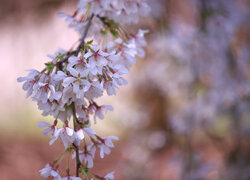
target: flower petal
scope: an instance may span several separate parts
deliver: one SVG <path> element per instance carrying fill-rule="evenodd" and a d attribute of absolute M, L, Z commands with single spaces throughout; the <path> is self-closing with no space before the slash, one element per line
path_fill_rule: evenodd
<path fill-rule="evenodd" d="M 74 130 L 68 127 L 66 127 L 66 132 L 68 136 L 72 136 L 74 131 L 72 131 Z"/>
<path fill-rule="evenodd" d="M 52 125 L 47 122 L 39 122 L 38 125 L 39 128 L 50 127 Z"/>
<path fill-rule="evenodd" d="M 62 85 L 65 87 L 69 86 L 73 81 L 74 83 L 75 78 L 73 77 L 68 77 L 66 78 L 65 78 Z"/>

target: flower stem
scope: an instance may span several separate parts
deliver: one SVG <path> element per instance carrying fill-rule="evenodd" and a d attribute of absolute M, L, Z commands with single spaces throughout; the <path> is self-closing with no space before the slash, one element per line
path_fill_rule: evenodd
<path fill-rule="evenodd" d="M 74 148 L 75 146 L 76 156 L 76 177 L 79 177 L 79 169 L 81 164 L 79 156 L 79 149 L 77 145 L 73 144 Z M 77 130 L 77 122 L 78 122 L 75 109 L 75 105 L 73 103 L 72 106 L 73 104 L 72 109 L 73 119 L 74 129 L 75 133 Z"/>

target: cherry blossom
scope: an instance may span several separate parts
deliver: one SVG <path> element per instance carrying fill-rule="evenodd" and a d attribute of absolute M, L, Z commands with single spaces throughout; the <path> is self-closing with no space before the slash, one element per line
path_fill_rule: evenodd
<path fill-rule="evenodd" d="M 50 124 L 46 122 L 39 122 L 38 125 L 39 128 L 45 128 L 45 127 L 47 128 L 43 130 L 42 133 L 44 136 L 48 136 L 49 134 L 54 132 L 55 131 L 55 127 L 57 123 L 56 120 L 53 125 Z"/>
<path fill-rule="evenodd" d="M 69 143 L 73 143 L 73 135 L 74 131 L 70 128 L 68 127 L 66 127 L 64 128 L 57 129 L 56 127 L 53 135 L 54 136 L 49 137 L 51 138 L 51 141 L 49 143 L 51 146 L 60 136 L 60 138 L 62 141 L 64 145 L 65 149 L 67 149 L 69 144 Z"/>
<path fill-rule="evenodd" d="M 74 176 L 69 176 L 65 177 L 59 179 L 61 180 L 82 180 L 82 178 Z"/>
<path fill-rule="evenodd" d="M 95 155 L 96 148 L 93 148 L 91 144 L 90 146 L 89 146 L 83 150 L 81 151 L 79 151 L 80 156 L 79 157 L 81 162 L 84 162 L 85 165 L 86 163 L 88 168 L 93 168 L 94 164 L 93 162 Z M 74 158 L 75 158 L 76 154 L 75 153 L 71 156 Z"/>
<path fill-rule="evenodd" d="M 57 168 L 55 168 L 49 164 L 46 164 L 45 168 L 44 168 L 39 171 L 42 177 L 47 178 L 51 176 L 52 177 L 54 177 L 54 179 L 60 179 L 60 176 L 57 170 L 55 169 Z"/>
<path fill-rule="evenodd" d="M 50 136 L 49 144 L 51 145 L 58 140 L 64 145 L 65 151 L 61 153 L 53 163 L 53 165 L 47 164 L 44 169 L 40 170 L 41 176 L 45 178 L 52 177 L 55 179 L 80 179 L 79 174 L 84 178 L 102 177 L 97 175 L 89 174 L 86 168 L 92 168 L 94 165 L 95 151 L 100 148 L 100 157 L 103 159 L 105 154 L 110 154 L 110 148 L 114 148 L 113 140 L 118 141 L 117 137 L 111 136 L 104 138 L 100 137 L 92 128 L 92 118 L 95 124 L 98 118 L 104 120 L 104 112 L 109 111 L 113 111 L 113 107 L 108 105 L 97 105 L 96 100 L 105 93 L 109 95 L 116 95 L 118 89 L 127 83 L 123 76 L 129 73 L 130 68 L 137 60 L 137 56 L 142 57 L 146 54 L 142 48 L 147 45 L 143 35 L 148 32 L 145 30 L 139 30 L 137 34 L 129 33 L 124 38 L 120 31 L 121 28 L 119 23 L 137 23 L 139 16 L 146 16 L 149 12 L 150 8 L 144 0 L 102 0 L 98 1 L 92 0 L 79 0 L 78 9 L 71 15 L 60 13 L 59 17 L 64 18 L 71 28 L 73 28 L 81 34 L 78 46 L 72 48 L 68 51 L 60 49 L 52 55 L 48 55 L 50 61 L 45 64 L 45 68 L 40 71 L 34 70 L 29 70 L 28 76 L 18 78 L 17 82 L 24 82 L 23 88 L 27 93 L 27 97 L 31 96 L 31 99 L 36 102 L 38 107 L 42 112 L 43 116 L 51 115 L 55 119 L 53 124 L 42 122 L 37 123 L 39 128 L 45 128 L 42 132 L 43 135 Z M 76 176 L 69 176 L 69 169 L 66 170 L 68 176 L 62 178 L 57 171 L 63 158 L 66 154 L 71 155 L 76 158 Z M 114 179 L 113 172 L 103 177 L 106 179 Z M 87 37 L 92 40 L 86 41 Z"/>
<path fill-rule="evenodd" d="M 111 150 L 109 149 L 114 147 L 114 145 L 112 141 L 113 140 L 118 141 L 119 139 L 119 138 L 114 136 L 110 136 L 106 138 L 98 138 L 100 139 L 96 142 L 98 143 L 97 146 L 100 150 L 100 157 L 103 158 L 104 158 L 104 154 L 110 154 Z"/>
<path fill-rule="evenodd" d="M 114 172 L 111 172 L 107 174 L 104 176 L 104 179 L 113 180 L 114 178 Z"/>

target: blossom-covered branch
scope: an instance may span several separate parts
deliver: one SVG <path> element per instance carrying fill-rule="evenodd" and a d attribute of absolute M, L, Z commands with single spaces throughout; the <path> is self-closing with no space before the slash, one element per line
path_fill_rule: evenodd
<path fill-rule="evenodd" d="M 127 23 L 132 22 L 136 23 L 140 15 L 146 16 L 150 9 L 144 0 L 108 0 L 103 1 L 85 0 L 80 0 L 76 12 L 71 16 L 60 12 L 59 16 L 65 18 L 69 25 L 81 34 L 80 43 L 76 49 L 68 51 L 60 50 L 53 55 L 48 56 L 53 60 L 48 62 L 42 71 L 30 70 L 28 76 L 18 78 L 18 82 L 24 82 L 23 88 L 27 93 L 27 97 L 31 97 L 33 101 L 36 101 L 39 109 L 43 111 L 42 116 L 52 115 L 55 119 L 53 123 L 41 122 L 37 125 L 41 128 L 45 128 L 42 133 L 46 136 L 50 136 L 50 145 L 59 140 L 63 143 L 65 150 L 53 161 L 47 164 L 44 169 L 40 170 L 41 176 L 46 177 L 52 177 L 56 179 L 114 179 L 113 172 L 101 177 L 90 170 L 94 165 L 93 161 L 97 150 L 99 150 L 101 159 L 106 154 L 110 154 L 111 150 L 114 146 L 113 142 L 119 139 L 113 136 L 107 137 L 100 137 L 91 127 L 91 115 L 96 124 L 98 119 L 104 119 L 104 112 L 113 110 L 112 106 L 104 105 L 98 105 L 96 99 L 102 96 L 105 92 L 109 95 L 115 95 L 118 88 L 123 85 L 127 85 L 127 81 L 121 76 L 128 73 L 131 65 L 135 63 L 137 56 L 143 57 L 145 53 L 142 48 L 146 45 L 144 38 L 145 30 L 139 30 L 137 34 L 127 33 L 124 39 L 125 31 L 117 21 Z M 66 173 L 66 176 L 62 178 L 58 171 L 62 158 L 68 157 Z M 75 176 L 70 174 L 69 161 L 70 156 L 76 159 L 76 171 Z M 108 43 L 103 43 L 102 38 L 108 39 Z M 74 127 L 70 127 L 70 122 L 72 118 Z M 58 120 L 61 120 L 62 126 L 59 127 Z M 86 42 L 87 37 L 93 38 Z"/>

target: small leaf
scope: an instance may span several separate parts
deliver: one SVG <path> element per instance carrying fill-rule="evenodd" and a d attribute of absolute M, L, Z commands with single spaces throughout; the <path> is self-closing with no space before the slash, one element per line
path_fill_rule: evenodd
<path fill-rule="evenodd" d="M 62 59 L 63 58 L 65 54 L 60 53 L 56 56 L 56 60 Z"/>
<path fill-rule="evenodd" d="M 45 63 L 46 66 L 49 71 L 53 71 L 54 67 L 54 64 L 51 62 L 47 62 L 49 63 Z"/>
<path fill-rule="evenodd" d="M 108 21 L 108 22 L 112 27 L 113 28 L 117 28 L 115 29 L 119 28 L 119 23 L 117 23 L 113 20 L 111 19 L 106 20 Z"/>
<path fill-rule="evenodd" d="M 114 29 L 110 29 L 110 33 L 115 37 L 119 36 L 118 35 L 118 32 Z"/>
<path fill-rule="evenodd" d="M 105 36 L 106 34 L 107 36 L 107 29 L 103 29 L 102 31 L 101 29 L 101 34 Z"/>
<path fill-rule="evenodd" d="M 91 40 L 86 43 L 88 44 L 92 44 L 93 40 Z"/>
<path fill-rule="evenodd" d="M 89 47 L 89 44 L 84 44 L 84 48 L 88 49 L 92 51 L 94 50 L 92 49 L 90 45 Z"/>
<path fill-rule="evenodd" d="M 83 128 L 86 127 L 84 126 L 89 124 L 89 120 L 85 121 L 82 125 Z"/>

